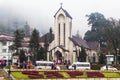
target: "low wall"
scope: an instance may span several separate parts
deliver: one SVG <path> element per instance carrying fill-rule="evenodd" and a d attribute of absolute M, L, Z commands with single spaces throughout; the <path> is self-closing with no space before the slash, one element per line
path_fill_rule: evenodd
<path fill-rule="evenodd" d="M 85 78 L 87 79 L 83 78 L 77 79 L 75 78 L 71 78 L 73 79 L 31 79 L 34 80 L 120 80 L 120 78 Z"/>

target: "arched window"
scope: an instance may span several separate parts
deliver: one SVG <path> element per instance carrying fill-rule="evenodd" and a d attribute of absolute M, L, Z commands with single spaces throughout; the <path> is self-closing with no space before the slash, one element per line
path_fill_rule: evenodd
<path fill-rule="evenodd" d="M 64 25 L 64 47 L 65 45 L 65 38 L 66 40 L 65 36 L 66 37 L 65 35 L 66 31 L 65 26 L 65 22 Z"/>
<path fill-rule="evenodd" d="M 58 39 L 59 42 L 59 46 L 60 44 L 60 22 L 58 25 L 58 37 L 59 41 Z"/>

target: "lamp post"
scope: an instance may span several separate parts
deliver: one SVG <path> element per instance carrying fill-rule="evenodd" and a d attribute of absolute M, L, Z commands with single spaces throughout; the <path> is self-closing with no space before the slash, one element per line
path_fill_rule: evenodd
<path fill-rule="evenodd" d="M 30 54 L 28 53 L 27 57 L 28 55 L 28 61 L 30 61 Z"/>

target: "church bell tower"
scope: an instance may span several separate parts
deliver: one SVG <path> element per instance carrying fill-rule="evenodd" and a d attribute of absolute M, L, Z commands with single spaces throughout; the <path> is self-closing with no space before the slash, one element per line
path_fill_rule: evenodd
<path fill-rule="evenodd" d="M 55 31 L 54 29 L 55 39 L 55 46 L 61 46 L 68 50 L 69 46 L 69 37 L 73 36 L 71 34 L 72 30 L 71 32 L 72 28 L 72 18 L 68 12 L 64 9 L 63 8 L 61 3 L 61 6 L 54 16 L 54 27 Z"/>

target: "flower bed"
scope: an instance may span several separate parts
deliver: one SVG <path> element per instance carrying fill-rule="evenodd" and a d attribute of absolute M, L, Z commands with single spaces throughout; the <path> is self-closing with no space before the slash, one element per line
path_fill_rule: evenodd
<path fill-rule="evenodd" d="M 56 72 L 50 71 L 46 72 L 43 73 L 45 74 L 47 78 L 64 78 L 64 76 L 55 71 Z"/>
<path fill-rule="evenodd" d="M 83 75 L 83 72 L 79 71 L 67 71 L 68 74 L 73 78 L 77 77 L 75 76 L 79 76 Z"/>
<path fill-rule="evenodd" d="M 35 75 L 29 75 L 28 77 L 31 79 L 43 79 L 45 77 L 43 75 L 39 74 Z"/>
<path fill-rule="evenodd" d="M 103 76 L 105 75 L 100 72 L 86 72 L 88 77 L 105 77 Z"/>
<path fill-rule="evenodd" d="M 38 73 L 40 72 L 36 71 L 22 71 L 22 75 L 23 74 L 29 75 L 27 76 L 31 79 L 37 79 L 44 78 L 44 76 Z"/>
<path fill-rule="evenodd" d="M 37 71 L 22 71 L 22 74 L 32 75 L 36 75 L 40 73 Z"/>
<path fill-rule="evenodd" d="M 26 71 L 28 70 L 24 71 L 20 72 L 22 71 L 16 71 L 12 72 L 12 75 L 17 79 L 64 79 L 79 78 L 110 78 L 108 77 L 113 78 L 120 78 L 120 74 L 117 72 L 105 72 L 101 71 L 103 72 L 95 71 L 73 71 L 75 70 L 71 71 L 52 71 L 54 70 L 48 71 L 38 71 L 40 72 L 36 71 Z"/>

